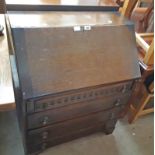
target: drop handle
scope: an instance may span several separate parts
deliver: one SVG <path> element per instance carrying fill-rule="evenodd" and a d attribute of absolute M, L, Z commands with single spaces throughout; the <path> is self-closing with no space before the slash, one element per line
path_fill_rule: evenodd
<path fill-rule="evenodd" d="M 48 132 L 46 131 L 42 133 L 42 139 L 44 140 L 48 138 Z"/>
<path fill-rule="evenodd" d="M 124 85 L 121 91 L 123 92 L 121 93 L 125 93 L 127 90 L 127 89 L 126 85 Z"/>
<path fill-rule="evenodd" d="M 114 119 L 115 117 L 115 113 L 111 113 L 110 116 L 110 120 Z"/>
<path fill-rule="evenodd" d="M 121 101 L 122 100 L 118 99 L 115 101 L 115 105 L 116 107 L 121 105 Z"/>
<path fill-rule="evenodd" d="M 41 147 L 42 150 L 46 149 L 47 145 L 47 143 L 43 143 Z"/>
<path fill-rule="evenodd" d="M 48 123 L 49 119 L 48 115 L 47 117 L 46 115 L 43 120 L 42 124 L 45 125 Z"/>

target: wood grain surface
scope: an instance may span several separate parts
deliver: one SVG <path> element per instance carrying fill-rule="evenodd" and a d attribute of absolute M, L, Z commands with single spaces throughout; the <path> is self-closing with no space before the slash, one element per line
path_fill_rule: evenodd
<path fill-rule="evenodd" d="M 139 69 L 136 45 L 133 26 L 129 21 L 119 16 L 118 13 L 85 12 L 85 15 L 81 12 L 46 12 L 44 13 L 35 13 L 9 14 L 10 23 L 15 44 L 14 44 L 16 51 L 17 61 L 19 69 L 19 77 L 21 80 L 21 87 L 25 99 L 72 90 L 104 84 L 114 83 L 140 77 L 140 71 Z M 74 31 L 75 26 L 77 26 L 80 25 L 81 31 Z M 90 31 L 82 30 L 86 25 L 90 26 Z"/>
<path fill-rule="evenodd" d="M 30 0 L 6 0 L 6 4 L 22 4 L 37 5 L 35 4 L 42 5 L 82 5 L 86 6 L 90 5 L 91 7 L 91 5 L 98 6 L 117 6 L 117 4 L 113 1 L 115 0 L 83 0 L 85 1 L 81 0 L 32 0 L 34 1 Z"/>
<path fill-rule="evenodd" d="M 0 17 L 0 24 L 4 26 L 4 35 L 2 36 L 0 36 L 0 111 L 7 110 L 9 110 L 15 108 L 15 102 L 13 88 L 11 73 L 10 63 L 9 58 L 9 54 L 7 40 L 6 29 L 5 24 L 4 15 L 1 14 Z"/>
<path fill-rule="evenodd" d="M 13 75 L 15 89 L 17 110 L 18 117 L 23 139 L 26 155 L 35 154 L 51 146 L 100 131 L 104 131 L 107 134 L 111 134 L 115 127 L 116 122 L 122 109 L 127 101 L 131 91 L 127 88 L 133 89 L 132 85 L 135 80 L 140 77 L 140 72 L 137 53 L 136 42 L 133 24 L 127 20 L 124 19 L 116 12 L 109 13 L 105 12 L 46 12 L 26 12 L 18 13 L 13 12 L 8 14 L 8 18 L 10 22 L 14 44 L 15 51 L 11 57 L 16 55 L 16 65 L 12 68 L 18 71 L 18 77 Z M 40 112 L 37 109 L 38 104 L 44 107 L 39 107 Z M 77 31 L 77 26 L 80 27 L 80 31 Z M 50 109 L 46 108 L 50 105 Z"/>

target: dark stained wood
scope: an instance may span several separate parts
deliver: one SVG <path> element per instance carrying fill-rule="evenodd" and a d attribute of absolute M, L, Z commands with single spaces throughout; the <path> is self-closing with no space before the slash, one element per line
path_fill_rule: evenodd
<path fill-rule="evenodd" d="M 28 145 L 35 144 L 50 140 L 55 139 L 58 137 L 62 137 L 64 135 L 68 135 L 73 132 L 78 132 L 78 131 L 88 127 L 95 126 L 99 124 L 101 124 L 109 120 L 116 118 L 118 118 L 119 114 L 118 116 L 119 112 L 123 109 L 119 106 L 118 107 L 111 109 L 108 111 L 101 111 L 93 113 L 92 113 L 83 117 L 77 117 L 73 119 L 57 123 L 51 125 L 46 127 L 30 131 L 31 132 L 28 132 L 29 137 L 28 138 Z M 107 128 L 111 127 L 112 126 L 107 126 Z"/>
<path fill-rule="evenodd" d="M 95 100 L 84 102 L 78 103 L 63 107 L 54 109 L 53 110 L 45 111 L 40 113 L 36 113 L 28 116 L 28 128 L 31 129 L 40 127 L 44 126 L 57 122 L 63 121 L 77 117 L 86 115 L 94 112 L 98 112 L 104 110 L 106 110 L 112 107 L 119 106 L 126 103 L 129 99 L 130 95 L 128 92 L 127 94 L 122 97 L 123 96 L 108 97 L 104 97 L 99 100 Z"/>
<path fill-rule="evenodd" d="M 122 94 L 126 93 L 130 94 L 130 92 L 132 88 L 133 82 L 131 81 L 126 81 L 128 82 L 124 82 L 107 85 L 102 86 L 94 87 L 89 88 L 81 89 L 74 91 L 63 92 L 58 94 L 43 96 L 45 97 L 41 97 L 30 99 L 27 103 L 27 112 L 31 114 L 32 113 L 46 110 L 61 107 L 67 105 L 78 103 L 88 102 L 91 101 L 104 99 L 108 97 L 111 97 L 111 95 L 117 96 L 121 96 Z"/>
<path fill-rule="evenodd" d="M 118 13 L 80 12 L 41 12 L 35 13 L 29 12 L 19 13 L 9 13 L 8 18 L 9 18 L 8 27 L 11 31 L 9 39 L 13 38 L 13 47 L 9 48 L 12 54 L 10 57 L 13 74 L 14 86 L 16 99 L 17 111 L 24 142 L 25 150 L 25 154 L 35 154 L 51 146 L 96 132 L 103 131 L 107 134 L 112 133 L 121 112 L 128 101 L 134 84 L 134 81 L 140 77 L 140 71 L 137 59 L 137 52 L 133 24 L 119 15 Z"/>
<path fill-rule="evenodd" d="M 61 143 L 62 143 L 73 140 L 77 138 L 78 138 L 82 137 L 87 136 L 96 132 L 100 132 L 104 131 L 104 124 L 100 124 L 97 126 L 89 127 L 85 129 L 81 130 L 77 132 L 72 133 L 69 135 L 65 135 L 62 137 L 58 137 L 58 138 L 51 141 L 45 142 L 40 144 L 27 147 L 29 154 L 31 154 L 32 155 L 35 151 L 35 153 L 39 153 L 52 146 L 57 145 Z"/>
<path fill-rule="evenodd" d="M 24 96 L 24 98 L 30 98 L 71 90 L 78 89 L 86 87 L 123 81 L 124 80 L 129 80 L 133 78 L 137 79 L 140 75 L 139 67 L 137 59 L 137 50 L 135 45 L 134 30 L 133 24 L 113 13 L 85 13 L 85 15 L 76 12 L 72 13 L 68 13 L 64 12 L 63 14 L 59 12 L 60 13 L 26 14 L 13 14 L 9 15 L 10 19 L 10 23 L 12 27 L 12 31 L 14 38 L 16 53 L 19 65 L 19 76 L 21 80 L 21 85 Z M 74 25 L 81 25 L 81 32 L 74 32 Z M 92 25 L 90 30 L 83 31 L 85 25 Z M 30 22 L 35 18 L 35 22 Z M 67 40 L 63 40 L 67 35 Z M 125 45 L 127 41 L 129 45 Z M 112 20 L 112 23 L 107 23 Z M 115 38 L 122 38 L 116 40 Z M 35 58 L 37 54 L 38 59 Z"/>
<path fill-rule="evenodd" d="M 111 128 L 105 128 L 105 127 L 107 123 L 107 121 L 100 123 L 99 124 L 95 123 L 88 127 L 80 130 L 75 131 L 77 132 L 72 132 L 67 135 L 65 134 L 62 136 L 60 136 L 54 139 L 50 139 L 49 141 L 45 141 L 37 145 L 32 145 L 28 146 L 28 150 L 30 153 L 33 152 L 42 151 L 49 147 L 59 144 L 63 142 L 65 142 L 81 137 L 86 136 L 93 133 L 98 132 L 106 132 L 106 134 L 110 133 L 112 130 L 113 129 L 115 128 L 116 121 L 115 119 L 113 120 L 108 120 L 108 126 Z"/>

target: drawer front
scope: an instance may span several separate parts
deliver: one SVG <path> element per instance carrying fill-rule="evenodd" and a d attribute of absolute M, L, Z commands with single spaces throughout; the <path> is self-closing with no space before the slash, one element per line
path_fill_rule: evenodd
<path fill-rule="evenodd" d="M 67 135 L 63 134 L 63 136 L 55 138 L 56 139 L 49 139 L 49 141 L 39 140 L 41 141 L 37 140 L 39 141 L 35 140 L 33 144 L 27 144 L 27 148 L 28 154 L 35 155 L 33 154 L 39 153 L 52 146 L 56 145 L 69 141 L 73 140 L 77 138 L 78 138 L 92 134 L 96 132 L 104 132 L 106 124 L 107 124 L 107 120 L 106 122 L 101 123 L 97 125 L 95 123 L 95 126 L 92 125 L 92 126 L 82 129 L 81 129 L 76 132 L 71 132 L 71 133 Z M 115 125 L 117 121 L 115 120 L 108 120 L 108 123 L 109 127 L 114 128 L 115 128 Z"/>
<path fill-rule="evenodd" d="M 86 102 L 91 100 L 103 98 L 107 96 L 123 94 L 128 92 L 131 91 L 133 81 L 127 81 L 129 82 L 125 82 L 111 85 L 107 86 L 99 86 L 94 88 L 84 89 L 74 91 L 65 93 L 61 93 L 59 94 L 41 98 L 29 100 L 27 103 L 27 113 L 31 113 L 38 112 L 42 111 L 59 107 L 71 104 L 73 104 L 81 102 Z"/>
<path fill-rule="evenodd" d="M 49 141 L 43 142 L 38 144 L 34 143 L 31 145 L 27 145 L 27 150 L 29 155 L 35 155 L 32 153 L 39 153 L 52 146 L 56 145 L 69 141 L 73 140 L 77 138 L 83 137 L 94 133 L 97 132 L 103 131 L 104 125 L 105 124 L 100 125 L 102 124 L 99 125 L 94 127 L 90 127 L 82 130 L 79 130 L 79 131 L 75 133 L 71 133 L 70 135 L 65 135 L 65 134 L 61 137 L 59 137 L 55 139 L 52 140 L 52 139 Z"/>
<path fill-rule="evenodd" d="M 58 137 L 62 137 L 65 135 L 70 135 L 71 133 L 75 133 L 81 130 L 83 130 L 87 128 L 98 126 L 102 126 L 107 120 L 109 122 L 110 120 L 117 119 L 120 111 L 121 109 L 122 108 L 118 107 L 109 110 L 91 114 L 86 116 L 77 118 L 70 120 L 54 124 L 50 126 L 38 129 L 32 130 L 31 129 L 28 133 L 27 141 L 30 146 L 34 144 L 37 144 L 41 142 L 57 139 Z"/>
<path fill-rule="evenodd" d="M 127 102 L 129 98 L 130 94 L 124 94 L 124 96 L 121 96 L 107 97 L 103 99 L 97 100 L 93 100 L 88 102 L 84 102 L 73 104 L 59 108 L 57 108 L 50 110 L 42 112 L 32 114 L 27 116 L 28 120 L 28 128 L 31 129 L 49 125 L 50 124 L 66 120 L 82 116 L 92 113 L 105 110 L 114 107 L 116 107 L 123 104 L 127 103 Z"/>

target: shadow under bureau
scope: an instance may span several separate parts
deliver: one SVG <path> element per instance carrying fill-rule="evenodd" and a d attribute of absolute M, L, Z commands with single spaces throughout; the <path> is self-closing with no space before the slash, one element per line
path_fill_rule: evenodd
<path fill-rule="evenodd" d="M 107 134 L 112 133 L 120 113 L 129 100 L 135 82 L 140 76 L 140 72 L 137 57 L 137 52 L 134 33 L 134 24 L 122 17 L 117 13 L 89 12 L 9 12 L 7 18 L 8 31 L 10 42 L 10 56 L 14 86 L 15 95 L 17 107 L 17 112 L 22 133 L 26 154 L 36 154 L 45 149 L 54 145 L 97 132 L 103 131 Z"/>

